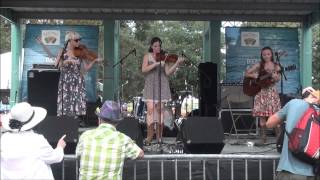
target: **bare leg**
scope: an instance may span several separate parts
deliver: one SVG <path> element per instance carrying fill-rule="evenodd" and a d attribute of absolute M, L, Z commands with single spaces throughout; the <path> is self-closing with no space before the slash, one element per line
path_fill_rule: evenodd
<path fill-rule="evenodd" d="M 146 144 L 150 144 L 153 138 L 154 132 L 154 119 L 153 121 L 154 113 L 154 106 L 153 102 L 147 102 L 147 133 Z"/>
<path fill-rule="evenodd" d="M 165 104 L 161 103 L 161 112 L 160 111 L 160 108 L 158 103 L 157 106 L 157 113 L 159 113 L 160 112 L 161 117 L 160 116 L 160 121 L 157 123 L 156 128 L 156 137 L 158 142 L 162 142 L 163 126 L 164 110 L 164 105 Z"/>
<path fill-rule="evenodd" d="M 260 134 L 262 142 L 262 143 L 266 143 L 267 139 L 266 138 L 266 117 L 260 117 L 259 121 L 260 125 L 260 132 L 261 132 Z"/>

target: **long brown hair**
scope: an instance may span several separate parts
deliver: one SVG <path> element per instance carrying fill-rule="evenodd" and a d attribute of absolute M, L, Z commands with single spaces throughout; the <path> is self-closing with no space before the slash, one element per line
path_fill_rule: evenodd
<path fill-rule="evenodd" d="M 263 59 L 262 52 L 265 50 L 270 50 L 272 55 L 271 57 L 271 61 L 274 63 L 275 63 L 274 58 L 273 51 L 271 47 L 265 46 L 267 47 L 263 47 L 261 50 L 260 55 L 260 68 L 259 73 L 260 75 L 263 70 L 264 72 L 265 60 Z"/>

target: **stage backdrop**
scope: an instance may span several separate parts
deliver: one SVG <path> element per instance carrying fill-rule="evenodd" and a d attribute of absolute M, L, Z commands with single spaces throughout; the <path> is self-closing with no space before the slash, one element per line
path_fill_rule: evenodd
<path fill-rule="evenodd" d="M 33 66 L 33 64 L 54 64 L 55 59 L 51 59 L 41 46 L 36 40 L 37 37 L 41 38 L 42 42 L 44 42 L 54 56 L 56 56 L 59 50 L 64 47 L 64 43 L 65 35 L 67 31 L 75 31 L 79 33 L 81 37 L 81 43 L 85 44 L 89 49 L 95 51 L 93 52 L 98 52 L 98 45 L 99 31 L 97 26 L 82 26 L 78 25 L 74 26 L 58 25 L 27 25 L 25 34 L 24 47 L 25 48 L 22 79 L 21 90 L 21 98 L 23 101 L 27 100 L 27 77 L 27 73 Z M 87 102 L 96 102 L 96 65 L 85 75 L 85 83 L 87 95 Z"/>
<path fill-rule="evenodd" d="M 251 66 L 251 65 L 260 61 L 260 52 L 263 47 L 268 46 L 272 48 L 275 54 L 277 52 L 279 56 L 280 63 L 284 68 L 284 73 L 287 79 L 288 80 L 283 79 L 283 94 L 294 94 L 298 93 L 300 89 L 299 60 L 299 51 L 298 30 L 295 28 L 248 28 L 228 27 L 225 32 L 226 42 L 226 76 L 225 83 L 242 83 L 245 70 Z M 280 94 L 281 92 L 280 81 L 277 86 Z"/>

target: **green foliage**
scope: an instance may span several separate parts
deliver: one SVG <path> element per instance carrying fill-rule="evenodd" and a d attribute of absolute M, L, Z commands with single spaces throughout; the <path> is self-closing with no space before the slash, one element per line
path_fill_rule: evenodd
<path fill-rule="evenodd" d="M 1 17 L 0 18 L 0 54 L 5 53 L 11 51 L 11 40 L 10 36 L 11 32 L 10 22 Z"/>
<path fill-rule="evenodd" d="M 313 55 L 312 64 L 312 84 L 316 89 L 320 89 L 320 24 L 319 24 L 313 27 L 313 40 L 312 44 L 313 52 L 312 50 Z"/>

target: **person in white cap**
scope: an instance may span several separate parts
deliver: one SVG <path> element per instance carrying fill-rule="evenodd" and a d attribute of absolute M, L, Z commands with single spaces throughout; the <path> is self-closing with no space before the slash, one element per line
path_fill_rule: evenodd
<path fill-rule="evenodd" d="M 39 107 L 32 107 L 29 103 L 23 102 L 13 106 L 9 114 L 2 119 L 3 128 L 7 130 L 1 137 L 1 179 L 42 179 L 54 179 L 50 164 L 61 162 L 64 155 L 64 149 L 66 145 L 64 139 L 66 135 L 63 135 L 58 142 L 56 147 L 54 150 L 52 147 L 43 135 L 36 133 L 31 129 L 45 119 L 47 113 L 46 109 Z"/>

